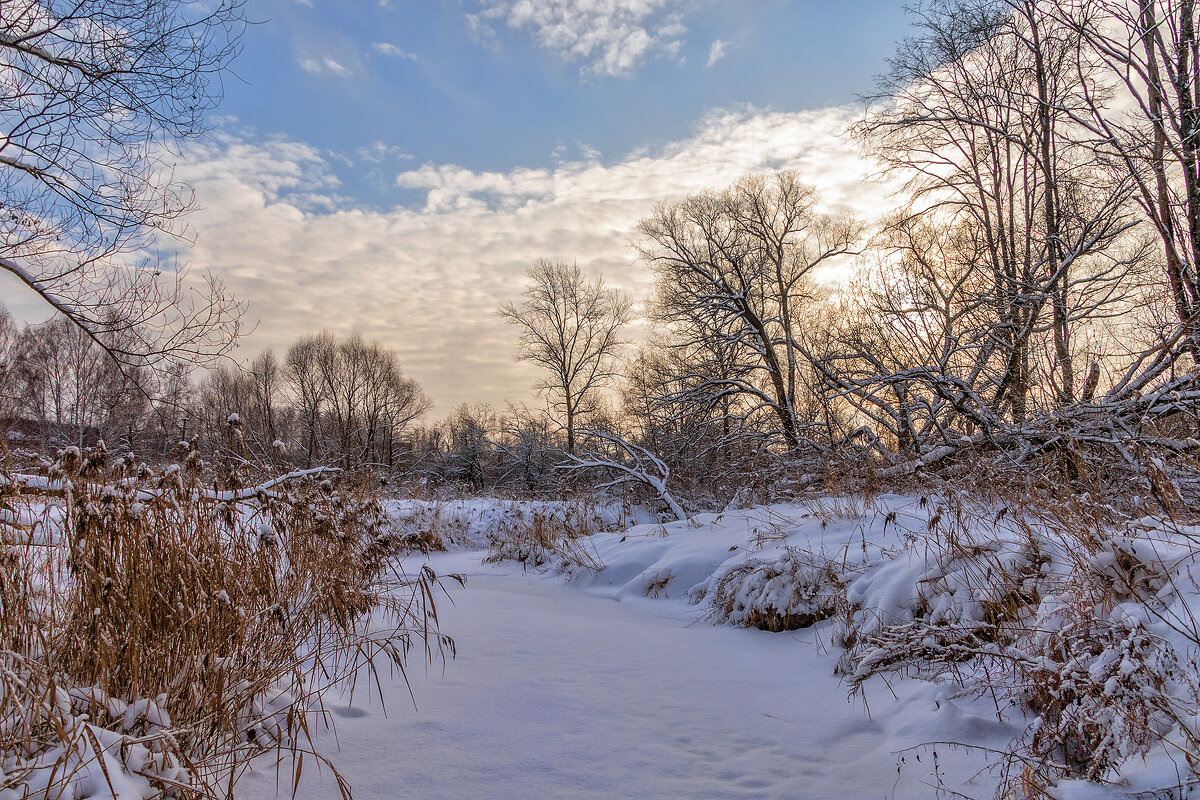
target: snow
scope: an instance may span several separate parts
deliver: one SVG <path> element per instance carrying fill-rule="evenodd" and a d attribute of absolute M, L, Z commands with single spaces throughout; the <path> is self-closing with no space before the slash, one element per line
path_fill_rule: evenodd
<path fill-rule="evenodd" d="M 957 790 L 989 797 L 996 783 L 981 752 L 921 744 L 951 740 L 1002 750 L 1024 729 L 1023 721 L 999 720 L 992 705 L 958 697 L 945 686 L 911 680 L 871 683 L 854 699 L 836 673 L 840 651 L 830 645 L 832 622 L 784 634 L 711 624 L 708 607 L 691 603 L 722 569 L 798 545 L 849 559 L 881 546 L 859 547 L 865 527 L 877 540 L 880 518 L 821 521 L 798 506 L 699 515 L 694 524 L 645 525 L 590 537 L 607 568 L 565 583 L 556 576 L 526 571 L 516 563 L 482 564 L 483 551 L 460 550 L 428 557 L 434 571 L 465 574 L 468 585 L 439 606 L 441 628 L 455 637 L 458 656 L 444 666 L 409 669 L 411 691 L 395 676 L 384 688 L 384 705 L 363 690 L 328 701 L 333 729 L 319 733 L 318 747 L 332 758 L 360 800 L 408 795 L 429 798 L 485 797 L 596 798 L 622 796 L 712 798 L 936 797 L 938 777 Z M 239 798 L 276 797 L 275 766 L 266 759 L 238 784 Z M 325 798 L 337 791 L 334 780 L 309 768 L 300 784 L 299 798 Z M 771 547 L 755 549 L 752 542 L 768 526 L 774 538 Z"/>
<path fill-rule="evenodd" d="M 384 503 L 384 513 L 395 527 L 417 531 L 422 529 L 435 531 L 449 549 L 478 549 L 487 546 L 489 531 L 528 520 L 534 515 L 560 520 L 567 516 L 582 517 L 594 531 L 605 531 L 626 528 L 632 520 L 632 511 L 617 502 L 593 503 L 578 503 L 566 501 L 513 501 L 490 498 L 474 498 L 449 501 L 391 500 Z"/>
<path fill-rule="evenodd" d="M 906 687 L 896 704 L 902 713 L 872 718 L 860 702 L 851 702 L 833 672 L 837 655 L 822 651 L 813 632 L 780 635 L 707 625 L 688 604 L 584 592 L 507 567 L 480 567 L 476 554 L 457 553 L 432 557 L 433 569 L 465 572 L 469 581 L 440 612 L 444 629 L 456 633 L 459 656 L 444 668 L 410 674 L 416 709 L 395 680 L 386 690 L 388 714 L 366 696 L 332 701 L 340 752 L 330 753 L 360 800 L 406 795 L 427 798 L 504 797 L 606 798 L 628 796 L 709 798 L 881 796 L 935 797 L 921 782 L 931 776 L 916 759 L 897 776 L 897 749 L 935 734 L 933 701 L 923 687 Z M 239 782 L 239 797 L 275 797 L 274 770 L 265 768 Z M 297 797 L 326 798 L 336 789 L 330 776 L 308 775 Z M 967 711 L 961 724 L 1004 735 L 1012 732 Z M 326 733 L 319 741 L 332 748 L 334 738 Z"/>
<path fill-rule="evenodd" d="M 1200 584 L 1195 547 L 1200 531 L 1149 519 L 1131 521 L 1092 553 L 1073 553 L 1045 531 L 1021 531 L 998 516 L 955 517 L 936 499 L 884 495 L 867 503 L 838 498 L 695 515 L 692 520 L 632 525 L 633 514 L 620 504 L 523 503 L 482 499 L 451 502 L 391 501 L 385 515 L 400 530 L 433 526 L 451 550 L 410 558 L 409 571 L 426 560 L 437 574 L 462 573 L 468 584 L 437 603 L 439 627 L 456 640 L 457 658 L 422 668 L 419 648 L 405 675 L 380 675 L 381 699 L 373 676 L 363 674 L 353 693 L 326 697 L 328 727 L 315 724 L 316 747 L 339 768 L 358 798 L 567 797 L 991 797 L 1002 777 L 993 767 L 1016 740 L 1033 736 L 1035 720 L 1002 696 L 972 689 L 971 662 L 955 662 L 954 669 L 888 670 L 890 655 L 868 637 L 888 627 L 919 622 L 914 648 L 935 656 L 951 651 L 941 633 L 985 625 L 985 605 L 1003 603 L 1014 587 L 1036 598 L 1025 609 L 1037 635 L 1019 645 L 992 640 L 975 652 L 1019 659 L 1032 671 L 1074 670 L 1116 701 L 1145 687 L 1148 642 L 1170 642 L 1180 655 L 1194 655 L 1194 643 L 1166 623 L 1191 620 Z M 520 526 L 537 514 L 597 531 L 586 542 L 604 567 L 564 577 L 513 562 L 486 563 L 489 534 Z M 1074 568 L 1112 581 L 1113 647 L 1055 662 L 1035 645 L 1080 621 L 1065 578 Z M 1113 798 L 1175 786 L 1188 771 L 1159 747 L 1146 754 L 1114 740 L 1114 752 L 1123 757 L 1116 787 L 1071 780 L 1054 789 L 1060 798 Z M 143 796 L 144 778 L 122 772 L 110 732 L 95 728 L 96 739 L 78 737 L 79 797 Z M 276 765 L 268 754 L 237 785 L 237 797 L 258 800 L 289 795 L 293 764 Z M 715 622 L 751 622 L 751 611 L 766 608 L 819 620 L 808 628 L 775 634 Z M 167 709 L 143 700 L 109 712 L 158 730 L 171 726 Z M 297 798 L 336 797 L 336 782 L 307 759 Z M 30 534 L 53 540 L 50 513 L 37 520 L 27 513 L 0 520 L 30 525 Z M 95 750 L 126 785 L 104 785 Z M 927 537 L 937 526 L 954 547 L 938 547 Z M 846 628 L 854 629 L 857 649 L 842 650 Z M 258 716 L 284 705 L 263 697 Z M 277 534 L 265 524 L 256 530 L 264 542 Z M 1127 723 L 1115 715 L 1105 724 L 1114 732 Z"/>

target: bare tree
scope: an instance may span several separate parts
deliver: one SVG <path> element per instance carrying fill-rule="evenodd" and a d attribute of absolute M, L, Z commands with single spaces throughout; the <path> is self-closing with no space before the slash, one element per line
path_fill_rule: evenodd
<path fill-rule="evenodd" d="M 604 430 L 590 430 L 585 432 L 587 443 L 586 451 L 580 456 L 571 455 L 561 468 L 571 470 L 600 470 L 616 476 L 608 482 L 601 484 L 596 488 L 607 488 L 626 483 L 638 483 L 652 488 L 660 499 L 668 508 L 677 521 L 690 520 L 689 515 L 667 487 L 672 473 L 666 463 L 647 449 L 632 443 L 620 435 Z"/>
<path fill-rule="evenodd" d="M 549 396 L 551 409 L 558 414 L 566 436 L 567 451 L 573 454 L 576 446 L 576 432 L 582 417 L 593 411 L 597 392 L 617 375 L 616 356 L 624 343 L 620 338 L 620 330 L 630 319 L 631 301 L 619 292 L 606 289 L 602 277 L 592 281 L 585 280 L 578 266 L 560 261 L 538 260 L 526 271 L 533 284 L 526 291 L 521 305 L 506 304 L 498 310 L 502 319 L 520 329 L 520 360 L 532 361 L 549 374 L 537 387 Z"/>
<path fill-rule="evenodd" d="M 815 269 L 855 250 L 861 228 L 854 220 L 817 213 L 815 191 L 792 172 L 747 177 L 723 192 L 702 192 L 677 203 L 662 204 L 638 226 L 642 239 L 638 249 L 658 276 L 658 316 L 671 328 L 673 346 L 704 356 L 718 369 L 694 369 L 682 376 L 677 399 L 708 409 L 721 408 L 728 398 L 739 399 L 736 424 L 757 418 L 762 410 L 774 417 L 776 428 L 788 450 L 796 450 L 804 438 L 801 408 L 807 361 L 802 345 L 803 319 L 814 293 L 811 277 Z"/>
<path fill-rule="evenodd" d="M 272 349 L 267 349 L 252 361 L 247 369 L 253 388 L 253 415 L 250 421 L 252 426 L 262 431 L 268 443 L 273 444 L 280 436 L 278 413 L 282 388 L 282 370 L 279 360 Z"/>
<path fill-rule="evenodd" d="M 73 444 L 83 447 L 85 434 L 93 422 L 92 407 L 100 373 L 96 346 L 83 332 L 63 319 L 56 319 L 41 325 L 27 327 L 22 333 L 18 348 L 17 369 L 22 385 L 21 395 L 23 412 L 38 422 L 43 436 L 43 447 L 49 449 L 49 444 Z"/>
<path fill-rule="evenodd" d="M 736 392 L 697 394 L 694 390 L 705 383 L 716 384 L 735 376 L 734 350 L 727 341 L 717 338 L 703 338 L 691 346 L 656 335 L 627 362 L 621 388 L 623 425 L 629 432 L 630 441 L 647 449 L 678 469 L 681 474 L 702 475 L 710 485 L 722 474 L 740 467 L 741 456 L 753 449 L 754 435 L 746 413 L 748 406 Z"/>
<path fill-rule="evenodd" d="M 301 339 L 292 345 L 285 356 L 287 384 L 291 390 L 298 429 L 296 435 L 309 464 L 327 458 L 355 466 L 365 463 L 393 464 L 396 440 L 412 422 L 429 408 L 430 402 L 416 382 L 404 376 L 395 353 L 377 342 L 367 341 L 357 334 L 340 342 L 327 331 Z M 258 368 L 261 373 L 266 367 L 260 363 Z"/>
<path fill-rule="evenodd" d="M 19 333 L 10 313 L 4 305 L 0 304 L 0 434 L 4 433 L 7 426 L 15 421 L 18 397 L 17 377 L 15 367 L 15 348 L 19 339 Z"/>
<path fill-rule="evenodd" d="M 495 451 L 493 440 L 499 424 L 498 417 L 491 407 L 483 403 L 472 404 L 462 403 L 442 424 L 445 437 L 445 447 L 441 469 L 442 478 L 469 485 L 478 490 L 491 483 Z"/>
<path fill-rule="evenodd" d="M 857 318 L 838 332 L 837 348 L 815 363 L 822 378 L 867 423 L 855 430 L 894 463 L 883 470 L 884 477 L 932 465 L 967 448 L 1005 450 L 1011 465 L 1049 454 L 1071 475 L 1088 463 L 1099 475 L 1156 490 L 1156 464 L 1200 448 L 1187 434 L 1197 397 L 1194 374 L 1178 375 L 1173 368 L 1195 332 L 1194 293 L 1188 284 L 1190 230 L 1200 230 L 1200 199 L 1190 207 L 1188 134 L 1195 81 L 1194 4 L 1143 0 L 1090 3 L 1074 0 L 934 0 L 916 7 L 918 34 L 904 41 L 859 132 L 891 172 L 908 178 L 906 204 L 880 237 L 881 269 L 860 285 Z M 1142 216 L 1150 217 L 1164 247 L 1175 324 L 1148 326 L 1163 290 L 1144 284 L 1153 262 Z M 1195 475 L 1182 470 L 1171 477 L 1195 490 Z"/>
<path fill-rule="evenodd" d="M 1200 7 L 1192 0 L 1043 0 L 1048 12 L 1079 37 L 1093 65 L 1094 79 L 1078 88 L 1085 109 L 1077 115 L 1105 166 L 1133 183 L 1133 197 L 1161 242 L 1164 276 L 1175 312 L 1175 331 L 1165 330 L 1163 339 L 1172 353 L 1188 352 L 1200 360 L 1200 59 Z M 1173 355 L 1151 359 L 1161 375 L 1175 359 Z M 1139 391 L 1141 382 L 1135 381 L 1130 391 Z"/>
<path fill-rule="evenodd" d="M 983 269 L 991 290 L 977 300 L 993 316 L 970 365 L 961 374 L 987 406 L 981 411 L 1020 421 L 1027 416 L 1038 392 L 1046 389 L 1053 403 L 1070 403 L 1078 398 L 1075 333 L 1086 322 L 1110 312 L 1121 296 L 1130 261 L 1110 258 L 1114 245 L 1137 223 L 1127 205 L 1132 183 L 1104 169 L 1087 137 L 1080 138 L 1084 89 L 1094 83 L 1092 64 L 1082 53 L 1079 34 L 1049 14 L 1050 3 L 1038 0 L 938 0 L 917 10 L 918 34 L 905 40 L 893 62 L 877 106 L 858 129 L 891 172 L 908 178 L 909 214 L 949 228 L 967 226 L 978 247 L 972 269 Z M 1043 349 L 1051 357 L 1038 361 Z"/>
<path fill-rule="evenodd" d="M 511 485 L 529 493 L 551 490 L 560 486 L 562 482 L 554 468 L 562 455 L 555 441 L 554 424 L 544 416 L 523 406 L 510 406 L 500 423 L 499 435 L 491 441 L 499 462 L 496 486 Z"/>
<path fill-rule="evenodd" d="M 285 357 L 287 381 L 297 413 L 297 438 L 305 453 L 305 467 L 311 467 L 320 456 L 322 414 L 327 400 L 327 394 L 319 366 L 319 353 L 324 349 L 335 346 L 335 340 L 327 331 L 313 336 L 305 337 L 290 345 Z"/>
<path fill-rule="evenodd" d="M 234 55 L 241 30 L 241 0 L 202 4 L 176 0 L 5 0 L 0 23 L 0 269 L 10 272 L 125 366 L 148 365 L 179 356 L 202 361 L 226 352 L 236 338 L 241 309 L 211 277 L 199 288 L 171 264 L 148 263 L 142 254 L 152 251 L 158 234 L 180 234 L 179 219 L 192 203 L 188 189 L 173 181 L 166 158 L 171 146 L 202 131 L 205 112 L 216 104 L 219 92 L 218 74 Z"/>
<path fill-rule="evenodd" d="M 187 438 L 189 431 L 188 409 L 194 405 L 195 388 L 192 381 L 193 365 L 184 360 L 177 360 L 166 363 L 165 368 L 156 369 L 153 378 L 156 384 L 153 392 L 155 399 L 152 408 L 150 445 L 160 458 L 165 458 L 181 439 Z"/>

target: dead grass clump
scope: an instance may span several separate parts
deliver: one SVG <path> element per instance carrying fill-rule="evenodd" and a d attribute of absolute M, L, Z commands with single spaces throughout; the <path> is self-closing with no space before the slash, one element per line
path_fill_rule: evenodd
<path fill-rule="evenodd" d="M 529 514 L 507 516 L 487 532 L 489 554 L 484 560 L 486 564 L 503 561 L 518 561 L 524 568 L 543 569 L 572 577 L 582 571 L 597 572 L 603 570 L 604 564 L 588 539 L 595 531 L 595 517 L 582 505 L 572 505 L 563 513 L 543 513 L 535 510 Z"/>
<path fill-rule="evenodd" d="M 756 508 L 751 514 L 746 514 L 746 521 L 749 528 L 749 539 L 751 547 L 756 550 L 760 550 L 783 543 L 794 530 L 796 521 L 790 517 L 775 512 L 769 507 Z"/>
<path fill-rule="evenodd" d="M 450 546 L 462 545 L 470 543 L 470 515 L 455 512 L 455 504 L 438 501 L 420 501 L 405 505 L 399 512 L 393 512 L 390 522 L 391 528 L 422 552 L 446 550 Z"/>
<path fill-rule="evenodd" d="M 827 524 L 837 521 L 862 519 L 874 505 L 870 496 L 862 493 L 848 492 L 811 497 L 802 500 L 798 503 L 809 515 Z"/>
<path fill-rule="evenodd" d="M 1111 779 L 1125 762 L 1160 746 L 1182 755 L 1193 771 L 1199 746 L 1193 723 L 1200 679 L 1195 663 L 1183 663 L 1176 648 L 1200 643 L 1190 610 L 1195 585 L 1188 577 L 1197 552 L 1191 532 L 1163 522 L 1132 522 L 1111 504 L 1048 492 L 1025 498 L 994 497 L 987 503 L 950 492 L 923 502 L 927 518 L 922 530 L 907 531 L 908 558 L 884 561 L 851 586 L 847 594 L 854 606 L 848 618 L 843 667 L 855 692 L 873 675 L 896 673 L 957 684 L 962 693 L 992 699 L 999 714 L 1014 706 L 1032 718 L 1026 733 L 1006 755 L 1009 780 L 1000 791 L 1018 794 L 1068 777 L 1099 781 Z M 887 587 L 914 585 L 916 590 L 899 604 Z"/>
<path fill-rule="evenodd" d="M 845 583 L 834 560 L 797 548 L 786 548 L 784 556 L 774 561 L 750 560 L 724 571 L 692 591 L 691 600 L 697 602 L 707 599 L 713 621 L 777 632 L 805 628 L 847 610 Z"/>
<path fill-rule="evenodd" d="M 452 651 L 453 642 L 437 631 L 434 593 L 441 581 L 426 568 L 416 575 L 405 575 L 397 558 L 407 546 L 385 532 L 381 508 L 367 487 L 317 473 L 244 491 L 209 492 L 201 483 L 199 463 L 133 478 L 106 472 L 103 451 L 68 452 L 54 467 L 64 512 L 60 546 L 10 545 L 3 556 L 0 675 L 5 689 L 0 704 L 0 790 L 84 797 L 81 780 L 98 793 L 104 783 L 131 796 L 224 797 L 253 757 L 269 751 L 316 756 L 309 734 L 309 712 L 320 710 L 322 694 L 333 684 L 353 680 L 360 670 L 404 669 L 407 652 L 420 642 L 429 656 Z M 8 502 L 45 503 L 46 498 L 25 496 Z"/>
<path fill-rule="evenodd" d="M 898 672 L 928 679 L 942 679 L 949 666 L 970 658 L 975 649 L 995 642 L 1008 643 L 1025 631 L 1046 589 L 1054 584 L 1052 557 L 1034 534 L 1013 521 L 1005 508 L 994 512 L 953 496 L 922 497 L 917 506 L 924 510 L 924 522 L 909 530 L 914 521 L 902 522 L 899 514 L 889 514 L 885 523 L 900 527 L 906 547 L 872 568 L 847 591 L 851 609 L 834 637 L 844 649 L 838 670 L 848 675 L 853 690 L 874 673 Z M 895 588 L 912 586 L 911 590 L 897 592 Z"/>

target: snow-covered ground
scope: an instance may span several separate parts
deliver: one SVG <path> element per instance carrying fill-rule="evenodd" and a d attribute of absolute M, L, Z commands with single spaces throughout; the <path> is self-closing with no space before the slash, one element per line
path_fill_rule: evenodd
<path fill-rule="evenodd" d="M 411 700 L 402 680 L 394 679 L 384 688 L 387 713 L 360 685 L 352 703 L 345 698 L 330 701 L 336 732 L 323 732 L 318 744 L 334 758 L 360 800 L 406 796 L 427 798 L 786 797 L 936 797 L 938 780 L 970 795 L 989 797 L 996 783 L 981 754 L 922 743 L 951 740 L 1004 749 L 1024 725 L 1000 720 L 991 704 L 951 696 L 952 689 L 912 680 L 877 681 L 854 699 L 835 671 L 840 651 L 829 644 L 832 622 L 782 634 L 712 624 L 706 605 L 689 603 L 686 592 L 730 563 L 760 557 L 788 544 L 850 558 L 878 558 L 881 541 L 862 548 L 863 519 L 819 519 L 803 508 L 792 506 L 699 517 L 699 527 L 646 525 L 590 538 L 607 569 L 565 583 L 562 577 L 523 571 L 519 564 L 481 564 L 485 553 L 468 550 L 430 556 L 435 571 L 462 573 L 468 583 L 439 608 L 442 629 L 455 637 L 459 655 L 444 667 L 410 668 Z M 263 766 L 239 782 L 239 798 L 275 797 L 275 772 Z M 307 768 L 298 797 L 329 798 L 335 783 Z"/>
<path fill-rule="evenodd" d="M 384 513 L 395 527 L 405 530 L 433 532 L 445 547 L 452 549 L 476 549 L 488 546 L 488 535 L 526 522 L 536 515 L 558 521 L 568 517 L 594 531 L 608 531 L 626 528 L 635 522 L 635 511 L 617 502 L 541 501 L 518 501 L 487 498 L 469 498 L 449 501 L 391 500 L 384 502 Z"/>
<path fill-rule="evenodd" d="M 1035 733 L 1075 720 L 1102 733 L 1113 764 L 1096 773 L 1111 785 L 1075 781 L 1052 788 L 1060 800 L 1134 797 L 1183 798 L 1200 789 L 1185 758 L 1199 740 L 1196 609 L 1200 604 L 1200 530 L 1153 519 L 1125 520 L 1118 529 L 1064 532 L 1051 517 L 1029 518 L 961 496 L 882 496 L 869 500 L 841 497 L 699 515 L 687 522 L 637 524 L 620 505 L 525 504 L 478 499 L 450 504 L 393 501 L 386 515 L 403 534 L 433 531 L 451 550 L 408 559 L 410 572 L 426 562 L 440 575 L 461 574 L 467 585 L 438 600 L 439 627 L 456 641 L 457 658 L 425 667 L 418 649 L 409 660 L 407 676 L 361 674 L 354 695 L 327 695 L 328 726 L 315 725 L 316 747 L 336 764 L 359 798 L 737 798 L 853 798 L 991 797 L 1000 783 L 1005 752 L 1032 752 Z M 545 559 L 541 571 L 527 568 L 482 547 L 530 531 L 599 531 L 572 541 L 575 564 Z M 239 800 L 290 797 L 293 765 L 263 756 L 235 787 Z M 310 758 L 305 761 L 298 798 L 336 797 L 336 782 Z M 806 626 L 779 634 L 739 626 L 782 622 Z"/>
<path fill-rule="evenodd" d="M 458 656 L 444 668 L 410 673 L 415 709 L 400 680 L 386 687 L 387 714 L 361 687 L 350 708 L 344 699 L 331 702 L 340 751 L 331 754 L 360 800 L 397 798 L 588 798 L 933 797 L 930 750 L 919 763 L 913 753 L 897 774 L 897 750 L 944 736 L 948 716 L 957 731 L 1005 743 L 1014 730 L 970 709 L 937 714 L 930 687 L 908 681 L 896 699 L 880 696 L 869 713 L 832 674 L 838 656 L 822 649 L 813 630 L 776 634 L 700 622 L 698 609 L 683 602 L 606 596 L 523 573 L 512 565 L 480 566 L 480 553 L 463 552 L 431 558 L 435 570 L 464 572 L 469 582 L 441 610 L 443 629 L 456 636 Z M 241 779 L 239 798 L 275 797 L 274 773 L 263 771 Z M 297 797 L 318 799 L 335 796 L 335 784 L 308 770 Z M 322 745 L 334 749 L 334 736 L 323 733 Z"/>

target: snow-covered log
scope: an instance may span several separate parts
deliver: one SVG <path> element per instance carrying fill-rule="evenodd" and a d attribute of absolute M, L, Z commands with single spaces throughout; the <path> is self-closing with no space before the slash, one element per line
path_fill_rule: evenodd
<path fill-rule="evenodd" d="M 306 477 L 342 472 L 340 468 L 324 466 L 290 472 L 253 486 L 236 490 L 218 491 L 198 487 L 188 491 L 193 499 L 220 502 L 238 502 L 258 496 L 286 483 Z M 0 474 L 0 486 L 16 486 L 20 491 L 32 494 L 55 496 L 64 495 L 73 484 L 67 479 L 17 473 L 9 475 Z M 166 488 L 150 488 L 140 485 L 131 478 L 116 483 L 134 489 L 138 500 L 144 501 L 162 499 L 167 493 Z M 87 484 L 87 489 L 99 494 L 106 490 L 112 490 L 114 484 Z"/>

